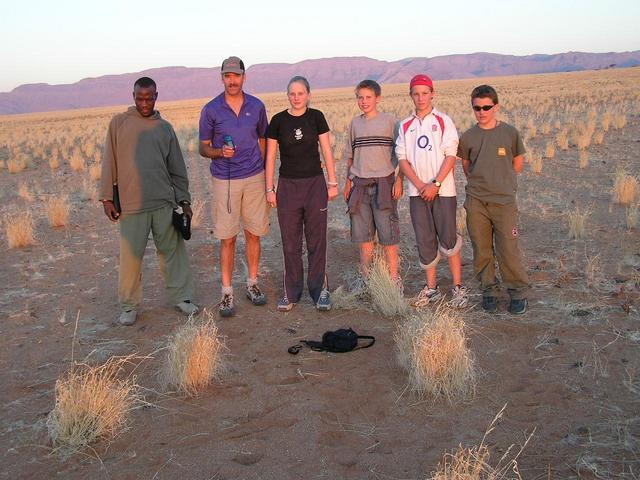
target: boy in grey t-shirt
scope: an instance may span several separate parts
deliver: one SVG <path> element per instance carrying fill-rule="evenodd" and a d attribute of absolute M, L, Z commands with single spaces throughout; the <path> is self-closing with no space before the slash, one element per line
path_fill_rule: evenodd
<path fill-rule="evenodd" d="M 497 258 L 503 283 L 507 287 L 510 297 L 509 313 L 524 314 L 527 309 L 526 293 L 528 286 L 528 280 L 518 245 L 517 208 L 516 200 L 517 174 L 522 171 L 525 151 L 523 141 L 517 129 L 497 119 L 496 115 L 499 109 L 497 92 L 486 84 L 473 89 L 471 96 L 472 107 L 478 123 L 465 132 L 460 138 L 457 155 L 462 159 L 464 172 L 467 178 L 465 208 L 467 212 L 467 226 L 473 249 L 475 275 L 479 277 L 483 293 L 482 309 L 489 312 L 497 311 L 497 293 L 499 285 L 495 273 L 494 249 Z"/>
<path fill-rule="evenodd" d="M 347 176 L 344 192 L 344 196 L 350 216 L 352 242 L 359 244 L 360 264 L 360 273 L 365 283 L 374 250 L 374 237 L 377 231 L 379 242 L 383 247 L 391 277 L 402 293 L 403 285 L 398 269 L 399 220 L 397 210 L 397 201 L 402 195 L 402 175 L 396 176 L 396 165 L 393 150 L 397 127 L 395 118 L 391 115 L 376 110 L 381 97 L 381 86 L 373 80 L 364 80 L 358 84 L 355 91 L 358 105 L 362 113 L 351 121 L 344 155 L 347 160 Z"/>

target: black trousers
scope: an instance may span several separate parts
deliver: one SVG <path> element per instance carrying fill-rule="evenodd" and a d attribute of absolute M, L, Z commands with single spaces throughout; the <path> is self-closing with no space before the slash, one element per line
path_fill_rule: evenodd
<path fill-rule="evenodd" d="M 307 284 L 312 301 L 317 302 L 323 288 L 328 288 L 326 273 L 327 230 L 327 213 L 328 195 L 324 174 L 313 177 L 294 179 L 281 177 L 278 182 L 277 199 L 277 209 L 284 259 L 284 270 L 283 279 L 285 292 L 289 301 L 295 303 L 300 301 L 304 287 L 304 270 L 302 256 L 303 232 L 306 241 L 308 265 Z"/>

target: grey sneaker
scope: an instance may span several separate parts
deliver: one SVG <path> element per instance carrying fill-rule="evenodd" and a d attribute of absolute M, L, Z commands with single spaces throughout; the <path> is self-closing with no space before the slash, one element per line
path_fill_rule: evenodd
<path fill-rule="evenodd" d="M 135 310 L 131 310 L 127 311 L 123 311 L 120 315 L 117 320 L 117 324 L 124 326 L 129 326 L 133 325 L 136 321 L 137 315 L 137 311 Z"/>
<path fill-rule="evenodd" d="M 425 287 L 420 291 L 418 295 L 415 299 L 412 304 L 415 307 L 423 307 L 429 304 L 437 301 L 442 299 L 442 295 L 438 286 L 434 288 L 429 288 L 426 284 Z"/>
<path fill-rule="evenodd" d="M 248 299 L 250 299 L 253 304 L 258 306 L 267 304 L 267 299 L 263 292 L 260 289 L 257 284 L 252 284 L 254 285 L 247 286 L 246 293 Z"/>
<path fill-rule="evenodd" d="M 277 310 L 281 312 L 287 312 L 291 310 L 295 305 L 295 303 L 289 301 L 285 293 L 285 296 L 279 299 L 277 305 Z"/>
<path fill-rule="evenodd" d="M 526 298 L 521 299 L 511 299 L 510 304 L 508 308 L 509 313 L 516 315 L 524 314 L 527 310 L 528 302 Z"/>
<path fill-rule="evenodd" d="M 180 311 L 182 313 L 186 315 L 194 315 L 198 313 L 199 311 L 199 307 L 195 304 L 190 301 L 192 300 L 185 300 L 175 305 L 176 309 Z"/>
<path fill-rule="evenodd" d="M 357 274 L 359 275 L 350 283 L 349 288 L 350 292 L 360 294 L 362 294 L 366 292 L 368 288 L 368 279 L 361 274 Z"/>
<path fill-rule="evenodd" d="M 234 300 L 233 294 L 224 294 L 221 300 L 218 305 L 219 311 L 220 316 L 225 317 L 229 317 L 235 315 Z"/>
<path fill-rule="evenodd" d="M 448 303 L 448 305 L 454 308 L 464 308 L 468 304 L 469 298 L 468 288 L 463 285 L 456 285 L 452 290 L 452 299 Z"/>
<path fill-rule="evenodd" d="M 327 311 L 331 310 L 332 306 L 330 298 L 330 294 L 329 290 L 325 288 L 322 291 L 316 304 L 317 310 L 322 311 Z"/>

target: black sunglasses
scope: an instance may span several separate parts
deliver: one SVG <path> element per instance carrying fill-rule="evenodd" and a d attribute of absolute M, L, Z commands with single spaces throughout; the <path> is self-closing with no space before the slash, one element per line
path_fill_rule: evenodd
<path fill-rule="evenodd" d="M 478 112 L 482 110 L 483 111 L 488 111 L 492 109 L 495 105 L 495 104 L 493 105 L 486 105 L 482 106 L 474 105 L 472 107 L 474 111 Z"/>

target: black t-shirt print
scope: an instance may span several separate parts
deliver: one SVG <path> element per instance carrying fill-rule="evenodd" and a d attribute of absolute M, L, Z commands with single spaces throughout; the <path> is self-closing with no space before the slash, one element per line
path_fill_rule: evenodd
<path fill-rule="evenodd" d="M 280 152 L 280 164 L 279 175 L 284 178 L 306 178 L 321 175 L 322 170 L 318 145 L 318 136 L 329 131 L 328 124 L 322 112 L 308 107 L 306 111 L 302 116 L 293 116 L 286 110 L 274 115 L 268 127 L 266 134 L 267 138 L 277 140 Z"/>

